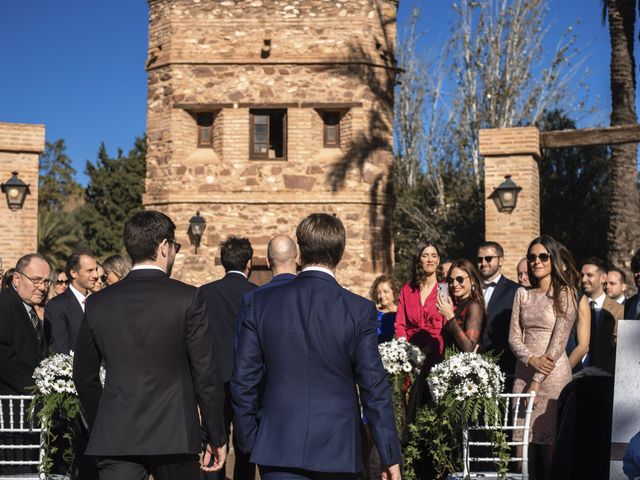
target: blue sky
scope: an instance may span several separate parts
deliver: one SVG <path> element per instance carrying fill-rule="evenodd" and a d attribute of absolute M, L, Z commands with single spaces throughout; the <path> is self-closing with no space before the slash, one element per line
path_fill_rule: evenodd
<path fill-rule="evenodd" d="M 134 138 L 144 133 L 146 121 L 146 74 L 144 70 L 147 42 L 148 7 L 146 0 L 113 0 L 98 2 L 82 0 L 5 0 L 0 3 L 0 121 L 45 124 L 47 140 L 64 139 L 81 182 L 85 182 L 84 168 L 87 160 L 94 161 L 100 142 L 104 142 L 113 156 L 119 147 L 126 152 L 132 147 Z M 570 25 L 575 25 L 580 44 L 588 46 L 586 63 L 591 73 L 589 78 L 591 103 L 596 112 L 576 118 L 580 127 L 607 124 L 609 112 L 609 43 L 607 27 L 601 23 L 601 0 L 550 0 L 548 46 L 554 47 L 559 34 Z M 421 24 L 426 30 L 426 45 L 438 44 L 446 40 L 451 24 L 451 2 L 447 0 L 418 0 L 423 12 Z M 399 31 L 403 28 L 412 6 L 410 0 L 400 0 Z"/>

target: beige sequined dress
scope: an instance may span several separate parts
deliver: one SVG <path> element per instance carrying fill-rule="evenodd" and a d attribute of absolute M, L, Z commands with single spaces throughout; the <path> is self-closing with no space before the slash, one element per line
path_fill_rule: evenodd
<path fill-rule="evenodd" d="M 570 332 L 576 319 L 577 311 L 577 304 L 572 294 L 565 290 L 560 294 L 560 308 L 558 313 L 554 313 L 553 300 L 545 293 L 538 293 L 531 289 L 521 288 L 516 291 L 512 313 L 509 335 L 509 344 L 517 359 L 513 393 L 527 392 L 533 380 L 539 381 L 540 387 L 532 416 L 530 441 L 540 444 L 555 444 L 557 407 L 558 396 L 573 376 L 565 350 Z M 547 376 L 526 365 L 529 357 L 544 355 L 548 355 L 556 361 L 554 370 Z M 514 437 L 516 441 L 522 439 L 522 431 L 515 431 Z"/>

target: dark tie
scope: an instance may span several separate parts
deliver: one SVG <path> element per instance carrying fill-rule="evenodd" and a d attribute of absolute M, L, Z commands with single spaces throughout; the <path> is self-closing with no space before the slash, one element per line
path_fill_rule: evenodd
<path fill-rule="evenodd" d="M 483 288 L 486 289 L 492 287 L 496 287 L 498 283 L 494 282 L 483 283 Z"/>
<path fill-rule="evenodd" d="M 32 308 L 29 314 L 32 325 L 36 333 L 36 336 L 39 343 L 41 342 L 42 338 L 43 331 L 41 322 L 38 317 L 35 311 L 35 308 Z"/>

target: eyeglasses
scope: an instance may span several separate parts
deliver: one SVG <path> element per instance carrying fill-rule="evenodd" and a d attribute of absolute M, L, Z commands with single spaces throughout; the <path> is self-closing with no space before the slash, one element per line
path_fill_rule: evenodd
<path fill-rule="evenodd" d="M 16 273 L 23 276 L 29 280 L 34 286 L 35 287 L 43 286 L 47 289 L 51 284 L 52 283 L 50 279 L 34 279 L 23 273 L 24 272 L 17 271 Z"/>
<path fill-rule="evenodd" d="M 456 277 L 448 277 L 446 278 L 446 282 L 450 285 L 456 282 L 461 285 L 463 284 L 465 279 L 469 278 L 469 276 L 464 277 L 462 276 L 458 276 Z"/>
<path fill-rule="evenodd" d="M 69 281 L 67 280 L 58 279 L 55 281 L 56 285 L 68 285 L 69 283 Z"/>
<path fill-rule="evenodd" d="M 173 245 L 174 245 L 176 255 L 178 252 L 179 254 L 179 252 L 181 248 L 181 244 L 178 243 L 174 241 L 170 240 L 167 239 L 167 242 Z"/>
<path fill-rule="evenodd" d="M 501 258 L 498 256 L 480 256 L 476 258 L 477 264 L 482 264 L 483 260 L 487 263 L 489 263 L 489 264 L 496 258 Z"/>
<path fill-rule="evenodd" d="M 529 263 L 533 263 L 538 259 L 543 263 L 545 263 L 549 261 L 551 257 L 551 254 L 547 253 L 542 253 L 538 255 L 534 254 L 527 254 L 527 260 Z"/>

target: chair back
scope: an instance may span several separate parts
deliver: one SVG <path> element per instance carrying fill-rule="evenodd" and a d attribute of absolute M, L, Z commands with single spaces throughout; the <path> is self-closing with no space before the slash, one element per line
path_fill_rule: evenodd
<path fill-rule="evenodd" d="M 35 419 L 31 420 L 29 410 L 33 396 L 27 395 L 0 395 L 0 467 L 15 466 L 24 466 L 33 465 L 36 472 L 42 458 L 42 441 L 41 437 L 42 429 Z"/>

